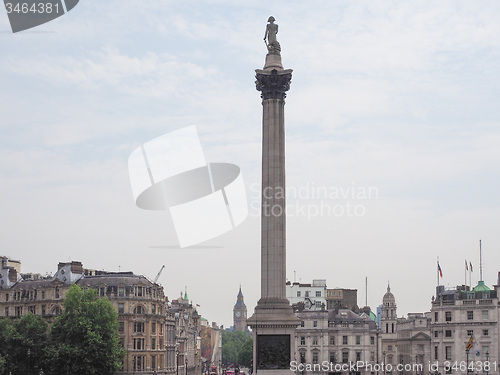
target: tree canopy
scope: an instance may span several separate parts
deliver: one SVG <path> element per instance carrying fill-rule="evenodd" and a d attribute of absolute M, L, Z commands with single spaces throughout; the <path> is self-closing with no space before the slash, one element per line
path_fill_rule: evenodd
<path fill-rule="evenodd" d="M 232 331 L 234 332 L 222 331 L 222 360 L 224 364 L 229 364 L 238 363 L 248 367 L 247 364 L 252 362 L 253 346 L 253 341 L 251 337 L 246 333 L 241 331 Z M 250 359 L 248 362 L 248 347 L 250 347 Z M 242 359 L 246 362 L 244 363 L 239 359 Z"/>
<path fill-rule="evenodd" d="M 99 298 L 95 289 L 84 290 L 74 283 L 70 288 L 64 302 L 64 310 L 54 323 L 51 330 L 51 344 L 48 349 L 48 362 L 50 366 L 50 374 L 57 375 L 69 374 L 110 375 L 115 373 L 121 368 L 124 352 L 119 341 L 118 330 L 118 315 L 111 302 L 105 298 Z"/>

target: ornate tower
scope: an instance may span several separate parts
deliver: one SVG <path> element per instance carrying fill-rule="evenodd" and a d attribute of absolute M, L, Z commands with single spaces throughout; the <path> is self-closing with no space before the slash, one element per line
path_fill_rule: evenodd
<path fill-rule="evenodd" d="M 269 17 L 264 39 L 268 49 L 264 70 L 256 70 L 256 89 L 261 92 L 263 111 L 262 187 L 261 228 L 261 297 L 255 309 L 255 313 L 247 321 L 254 334 L 254 369 L 255 373 L 276 374 L 289 374 L 290 364 L 295 352 L 295 331 L 300 322 L 293 312 L 286 297 L 286 248 L 285 149 L 284 110 L 286 93 L 290 87 L 292 69 L 284 70 L 281 61 L 281 49 L 276 37 L 278 30 L 274 17 Z"/>
<path fill-rule="evenodd" d="M 391 292 L 389 284 L 386 293 L 383 298 L 382 310 L 381 323 L 381 329 L 383 333 L 390 334 L 396 333 L 397 311 L 397 307 L 394 296 Z"/>
<path fill-rule="evenodd" d="M 233 309 L 233 313 L 234 329 L 236 331 L 246 331 L 247 325 L 246 321 L 247 319 L 247 310 L 241 289 L 241 285 L 239 291 L 237 298 L 237 301 Z"/>

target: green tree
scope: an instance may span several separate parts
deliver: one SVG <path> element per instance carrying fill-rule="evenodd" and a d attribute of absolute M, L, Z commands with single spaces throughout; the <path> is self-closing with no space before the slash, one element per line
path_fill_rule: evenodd
<path fill-rule="evenodd" d="M 253 364 L 253 340 L 250 336 L 238 352 L 238 363 L 245 367 L 250 368 L 252 368 Z"/>
<path fill-rule="evenodd" d="M 63 312 L 55 321 L 51 330 L 51 344 L 48 350 L 48 354 L 50 365 L 50 374 L 57 375 L 73 374 L 98 375 L 108 375 L 115 374 L 120 368 L 125 353 L 119 341 L 118 330 L 118 315 L 111 302 L 106 298 L 98 298 L 96 289 L 84 290 L 74 283 L 66 295 Z"/>
<path fill-rule="evenodd" d="M 30 313 L 12 321 L 5 319 L 0 320 L 0 356 L 5 361 L 3 370 L 0 370 L 0 374 L 5 372 L 20 373 L 36 373 L 44 366 L 45 360 L 45 349 L 48 339 L 47 335 L 48 327 L 47 323 L 39 316 Z"/>
<path fill-rule="evenodd" d="M 245 343 L 250 339 L 249 335 L 244 332 L 240 331 L 229 332 L 224 330 L 222 333 L 222 359 L 223 363 L 227 364 L 238 363 L 238 354 Z"/>

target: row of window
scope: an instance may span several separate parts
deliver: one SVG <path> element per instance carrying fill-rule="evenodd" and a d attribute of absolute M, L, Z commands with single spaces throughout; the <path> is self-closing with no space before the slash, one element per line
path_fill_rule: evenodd
<path fill-rule="evenodd" d="M 144 355 L 139 355 L 133 356 L 132 360 L 133 370 L 138 371 L 149 369 L 155 369 L 160 370 L 163 366 L 164 359 L 164 355 L 162 354 L 158 356 L 156 355 L 151 355 L 150 358 L 150 365 L 146 367 L 146 356 Z"/>
<path fill-rule="evenodd" d="M 156 288 L 140 286 L 99 286 L 99 294 L 101 297 L 108 296 L 113 296 L 124 297 L 128 296 L 143 297 L 149 296 L 153 298 L 160 297 L 160 293 L 158 292 Z"/>
<path fill-rule="evenodd" d="M 445 336 L 446 338 L 450 338 L 454 337 L 452 335 L 453 331 L 451 330 L 445 330 Z M 482 329 L 482 335 L 485 336 L 489 336 L 489 330 L 487 329 Z M 467 330 L 467 336 L 473 336 L 474 334 L 474 330 L 470 329 L 471 330 Z M 439 331 L 434 331 L 434 337 L 437 338 L 439 337 Z"/>
<path fill-rule="evenodd" d="M 444 352 L 445 357 L 444 360 L 453 360 L 452 355 L 453 345 L 448 345 L 450 346 L 445 346 L 445 354 Z M 488 355 L 489 357 L 489 346 L 482 346 L 480 350 L 478 350 L 480 357 L 481 355 L 484 360 Z M 434 346 L 434 360 L 438 361 L 439 359 L 439 348 L 438 346 Z"/>
<path fill-rule="evenodd" d="M 305 291 L 305 295 L 303 296 L 308 297 L 312 297 L 312 293 L 309 291 Z M 321 291 L 316 291 L 315 293 L 315 297 L 321 297 L 322 295 Z M 301 291 L 297 291 L 297 297 L 301 297 Z"/>
<path fill-rule="evenodd" d="M 489 310 L 482 310 L 481 312 L 481 316 L 482 320 L 489 320 Z M 445 322 L 451 322 L 452 320 L 452 312 L 450 311 L 445 311 Z M 467 321 L 468 320 L 474 320 L 474 310 L 470 310 L 466 312 Z M 437 311 L 435 312 L 434 313 L 434 321 L 437 322 L 439 321 L 439 312 Z"/>
<path fill-rule="evenodd" d="M 37 300 L 39 295 L 42 300 L 46 299 L 46 291 L 44 290 L 40 291 L 40 294 L 37 289 L 32 289 L 34 290 L 20 290 L 12 292 L 12 300 L 16 300 L 19 301 L 23 299 L 33 300 Z M 59 287 L 55 287 L 57 288 L 54 288 L 54 295 L 56 299 L 60 298 L 60 291 Z M 5 301 L 8 302 L 10 298 L 11 293 L 9 292 L 5 294 Z"/>
<path fill-rule="evenodd" d="M 349 336 L 345 335 L 343 336 L 342 337 L 342 345 L 349 345 Z M 357 345 L 361 345 L 361 336 L 356 334 L 355 339 L 355 344 Z M 306 343 L 306 337 L 301 335 L 300 340 L 300 345 L 305 347 Z M 318 336 L 312 336 L 312 345 L 314 346 L 318 345 Z M 329 345 L 335 345 L 335 336 L 330 336 L 329 339 Z M 375 338 L 374 336 L 370 336 L 370 345 L 375 345 Z"/>
<path fill-rule="evenodd" d="M 151 307 L 151 314 L 157 314 L 162 315 L 163 311 L 163 307 L 160 305 L 152 304 Z M 136 314 L 147 314 L 147 312 L 146 308 L 141 305 L 138 305 L 138 306 L 134 308 L 133 313 Z M 125 304 L 123 303 L 118 303 L 118 313 L 121 314 L 125 313 Z"/>
<path fill-rule="evenodd" d="M 15 306 L 14 309 L 14 316 L 19 317 L 23 315 L 23 306 Z M 58 306 L 54 306 L 56 307 L 52 308 L 51 315 L 60 315 L 62 311 L 60 307 Z M 36 315 L 38 311 L 38 310 L 34 304 L 33 306 L 29 306 L 27 307 L 27 311 L 32 313 Z M 40 311 L 41 315 L 43 316 L 47 315 L 47 312 L 46 305 L 42 305 Z M 5 317 L 9 317 L 10 315 L 10 309 L 9 307 L 5 307 Z"/>
<path fill-rule="evenodd" d="M 151 340 L 150 350 L 163 350 L 163 338 L 159 338 L 157 342 L 157 337 L 152 337 Z M 145 343 L 145 338 L 134 338 L 133 341 L 133 349 L 136 350 L 147 350 Z"/>

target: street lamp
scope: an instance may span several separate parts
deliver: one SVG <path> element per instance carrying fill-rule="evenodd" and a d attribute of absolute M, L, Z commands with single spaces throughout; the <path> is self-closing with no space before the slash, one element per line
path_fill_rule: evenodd
<path fill-rule="evenodd" d="M 185 375 L 188 375 L 188 359 L 186 354 L 185 361 Z"/>
<path fill-rule="evenodd" d="M 386 372 L 386 353 L 387 352 L 383 351 L 383 365 L 382 363 L 383 370 L 384 375 Z"/>

